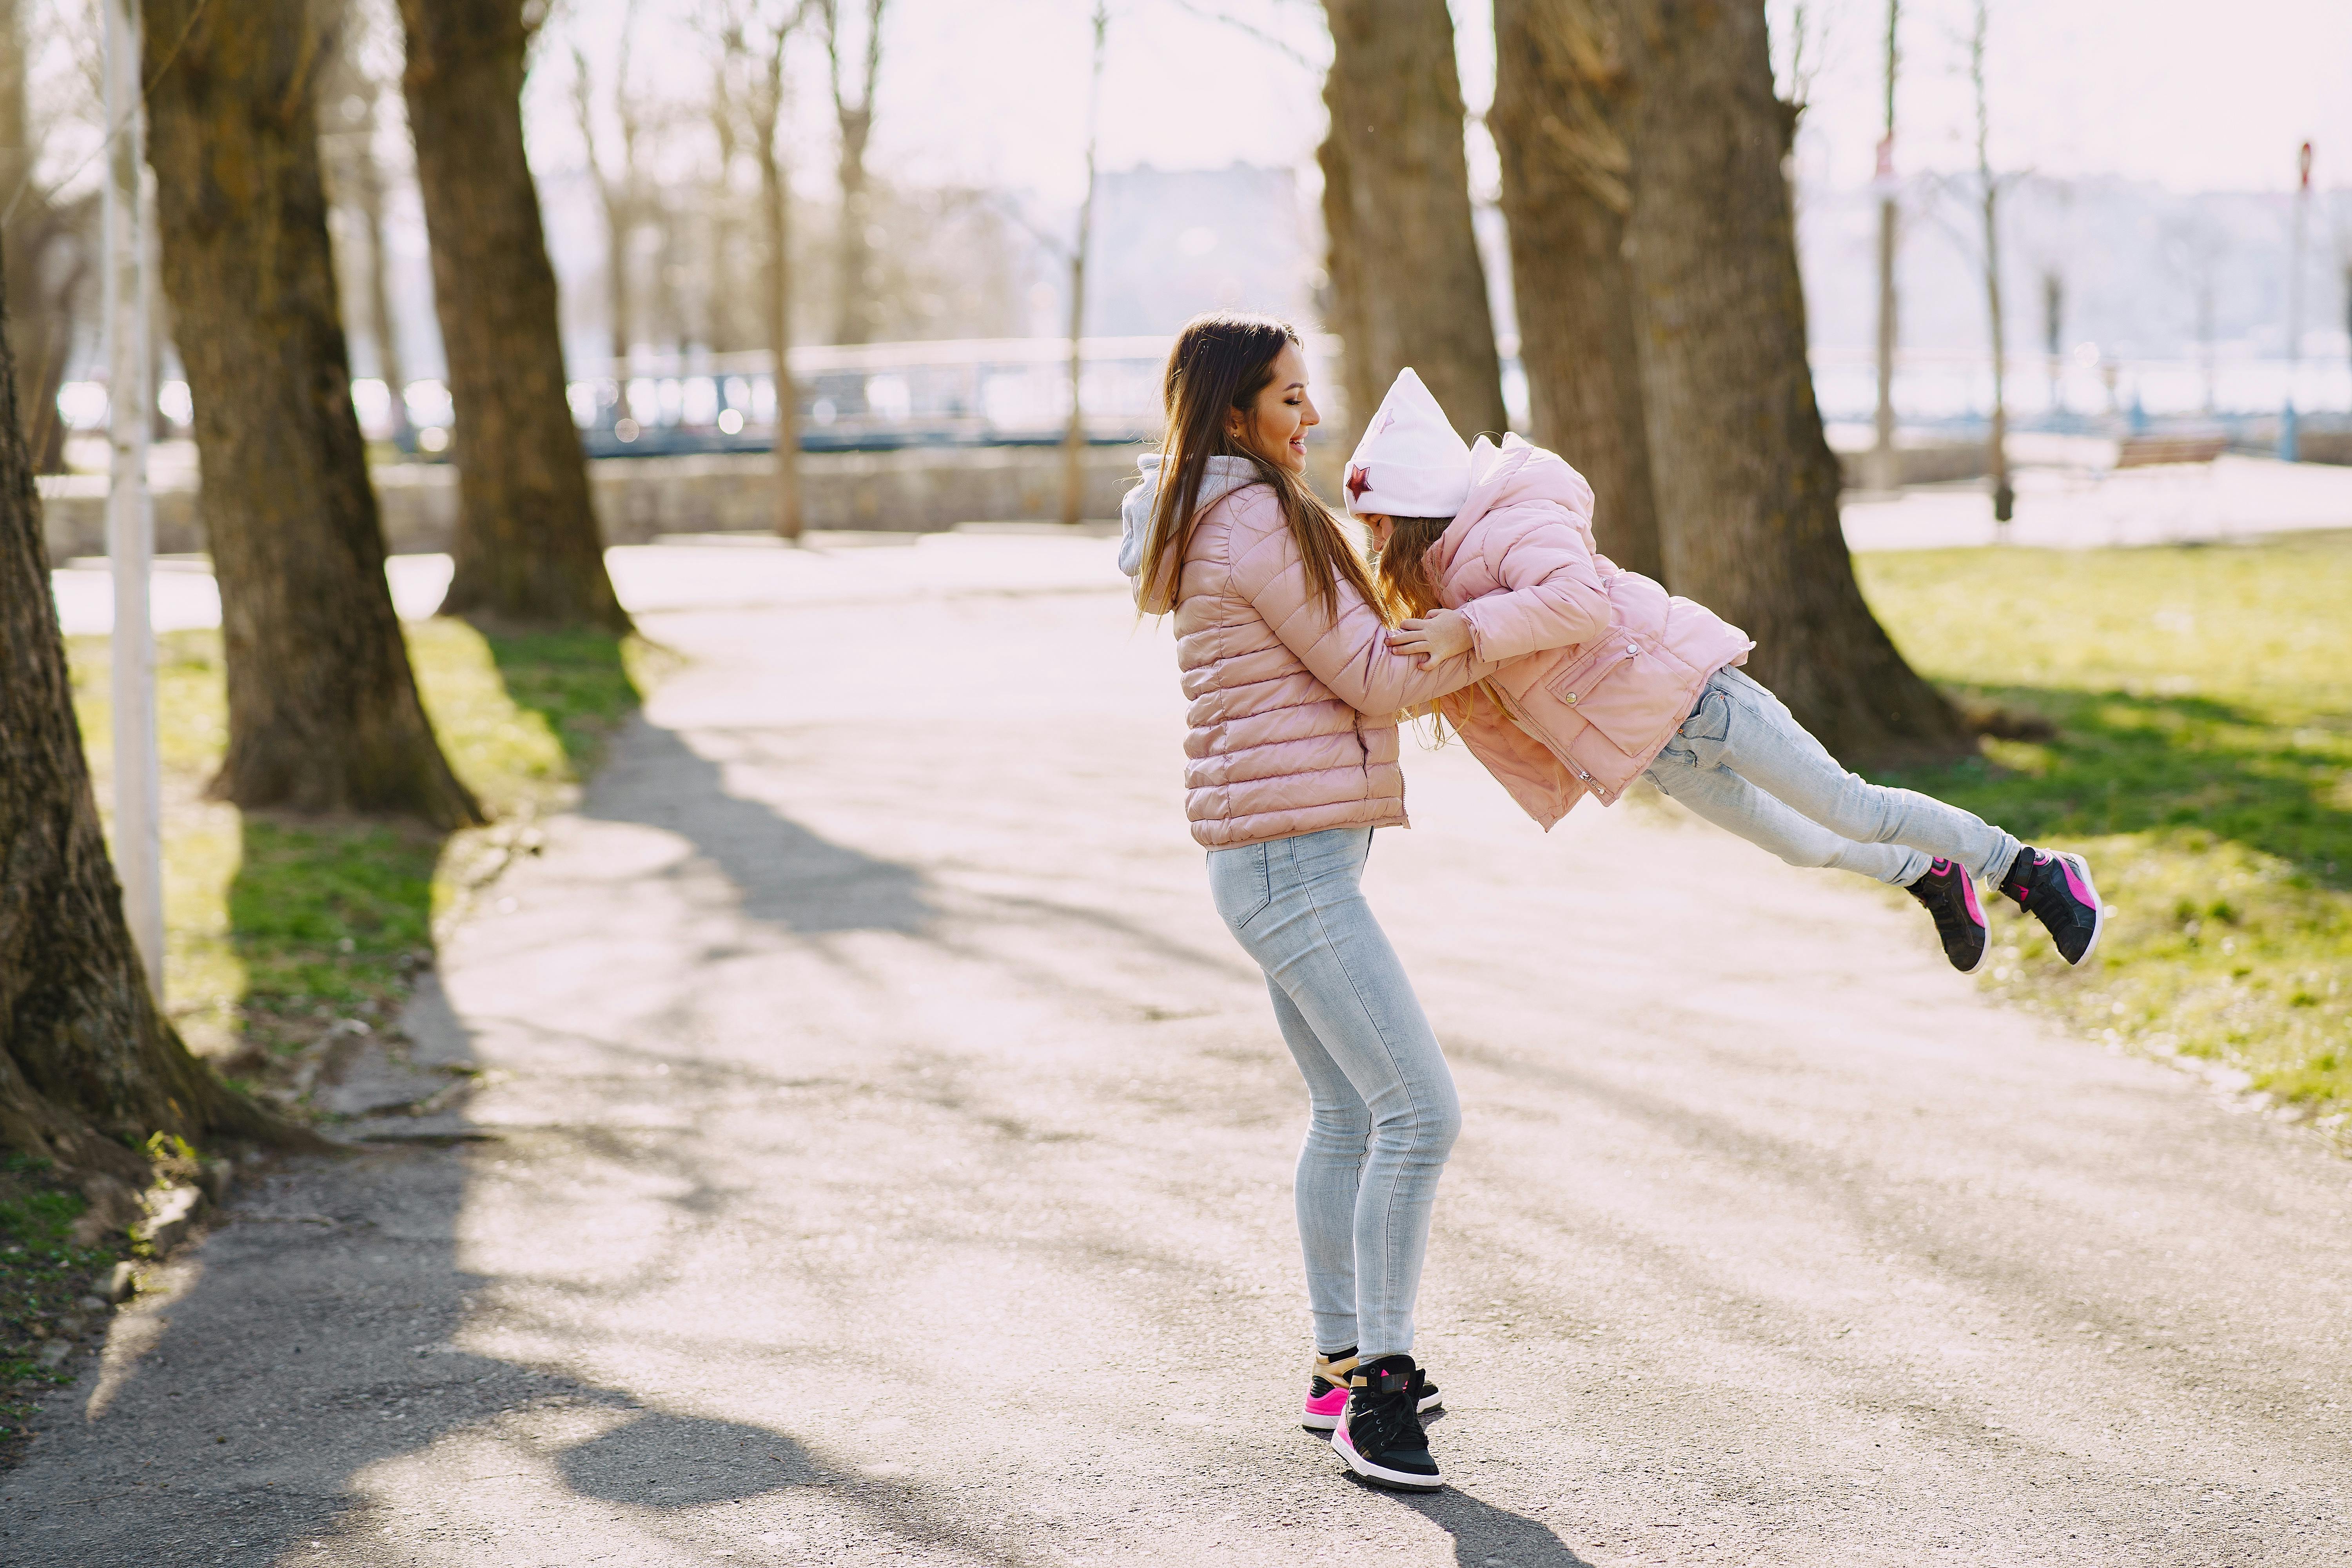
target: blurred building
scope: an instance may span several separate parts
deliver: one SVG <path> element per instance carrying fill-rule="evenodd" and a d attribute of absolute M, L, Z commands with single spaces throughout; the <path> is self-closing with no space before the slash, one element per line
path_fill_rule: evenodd
<path fill-rule="evenodd" d="M 1086 327 L 1090 334 L 1112 336 L 1172 332 L 1194 313 L 1218 308 L 1258 310 L 1306 322 L 1312 318 L 1320 264 L 1318 229 L 1306 211 L 1293 170 L 1238 164 L 1213 170 L 1161 170 L 1148 166 L 1103 173 L 1098 179 Z"/>
<path fill-rule="evenodd" d="M 2083 416 L 2143 406 L 2149 415 L 2274 412 L 2284 393 L 2292 198 L 2284 191 L 2182 194 L 2115 176 L 2062 180 L 2032 175 L 2008 185 L 2002 202 L 2002 272 L 2011 412 L 2032 417 L 2058 403 Z M 1990 395 L 1987 309 L 1973 184 L 1920 177 L 1903 187 L 1904 236 L 1899 269 L 1901 356 L 1896 402 L 1906 419 L 1958 417 L 1983 410 Z M 1801 187 L 1799 230 L 1816 384 L 1832 419 L 1866 419 L 1873 405 L 1878 194 L 1872 187 Z M 2297 400 L 2306 411 L 2352 407 L 2352 191 L 2315 194 L 2306 249 Z"/>

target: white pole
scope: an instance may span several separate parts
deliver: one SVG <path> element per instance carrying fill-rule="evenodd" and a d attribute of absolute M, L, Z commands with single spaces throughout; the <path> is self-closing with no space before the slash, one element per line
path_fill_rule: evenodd
<path fill-rule="evenodd" d="M 145 236 L 149 220 L 141 151 L 143 143 L 139 31 L 129 0 L 105 0 L 105 120 L 110 132 L 104 192 L 104 326 L 109 368 L 110 465 L 106 522 L 114 604 L 111 646 L 115 805 L 115 861 L 129 929 L 159 1005 L 163 995 L 163 944 L 154 647 L 149 601 L 154 525 L 146 476 L 152 413 Z"/>

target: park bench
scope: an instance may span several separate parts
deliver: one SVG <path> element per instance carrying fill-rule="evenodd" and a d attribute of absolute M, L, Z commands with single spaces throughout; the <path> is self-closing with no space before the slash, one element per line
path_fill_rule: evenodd
<path fill-rule="evenodd" d="M 2128 437 L 2118 442 L 2116 469 L 2161 466 L 2210 463 L 2228 449 L 2230 443 L 2227 436 Z"/>

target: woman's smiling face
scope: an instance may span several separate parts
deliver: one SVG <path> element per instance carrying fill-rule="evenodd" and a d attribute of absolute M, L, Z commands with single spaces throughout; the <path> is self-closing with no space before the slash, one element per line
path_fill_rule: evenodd
<path fill-rule="evenodd" d="M 1296 344 L 1286 344 L 1274 362 L 1272 375 L 1247 410 L 1235 410 L 1228 416 L 1228 429 L 1233 437 L 1269 462 L 1294 473 L 1303 471 L 1306 464 L 1306 431 L 1320 420 L 1307 390 L 1307 368 L 1302 353 Z"/>

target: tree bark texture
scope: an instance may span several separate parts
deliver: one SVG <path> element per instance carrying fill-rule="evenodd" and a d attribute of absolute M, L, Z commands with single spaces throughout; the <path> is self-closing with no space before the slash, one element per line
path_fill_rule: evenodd
<path fill-rule="evenodd" d="M 580 437 L 568 404 L 555 282 L 524 143 L 520 103 L 529 37 L 522 0 L 400 0 L 408 53 L 404 81 L 429 236 L 436 308 L 448 364 L 460 501 L 453 580 L 442 609 L 503 624 L 591 626 L 622 633 L 631 626 L 609 582 Z"/>
<path fill-rule="evenodd" d="M 1860 595 L 1840 525 L 1840 468 L 1826 442 L 1810 374 L 1790 195 L 1783 167 L 1791 120 L 1773 91 L 1762 0 L 1618 0 L 1635 73 L 1634 198 L 1626 230 L 1653 471 L 1666 574 L 1676 591 L 1706 604 L 1757 639 L 1749 667 L 1833 752 L 1852 765 L 1882 765 L 1963 755 L 1973 746 L 1954 708 L 1906 664 Z"/>
<path fill-rule="evenodd" d="M 1332 229 L 1334 286 L 1358 296 L 1339 309 L 1352 332 L 1346 343 L 1351 424 L 1361 425 L 1399 370 L 1412 365 L 1465 437 L 1507 427 L 1488 291 L 1473 226 L 1464 141 L 1465 115 L 1446 0 L 1326 0 L 1335 54 L 1325 90 L 1333 142 L 1344 154 L 1344 228 Z"/>
<path fill-rule="evenodd" d="M 31 469 L 20 432 L 13 353 L 0 343 L 0 1146 L 54 1161 L 68 1171 L 140 1178 L 145 1168 L 129 1146 L 160 1130 L 200 1142 L 209 1132 L 277 1139 L 286 1129 L 220 1082 L 190 1054 L 157 1010 L 126 926 L 74 713 Z"/>
<path fill-rule="evenodd" d="M 1629 278 L 1622 255 L 1625 218 L 1631 208 L 1631 157 L 1622 134 L 1630 82 L 1610 10 L 1596 0 L 1495 0 L 1497 83 L 1489 124 L 1501 156 L 1503 209 L 1508 226 L 1521 349 L 1529 391 L 1532 440 L 1562 452 L 1594 488 L 1594 533 L 1604 553 L 1627 569 L 1663 580 L 1664 573 L 1654 497 Z"/>
<path fill-rule="evenodd" d="M 1317 153 L 1323 181 L 1322 207 L 1327 249 L 1324 328 L 1339 338 L 1344 351 L 1340 360 L 1340 384 L 1348 418 L 1346 426 L 1335 427 L 1335 437 L 1352 448 L 1356 432 L 1380 402 L 1383 390 L 1368 347 L 1370 333 L 1364 321 L 1365 282 L 1358 268 L 1359 244 L 1355 231 L 1352 184 L 1346 145 L 1340 133 L 1339 113 L 1333 106 L 1339 86 L 1336 75 L 1327 78 L 1324 96 L 1332 123 Z"/>
<path fill-rule="evenodd" d="M 91 201 L 61 205 L 30 180 L 37 151 L 30 132 L 25 27 L 26 0 L 0 0 L 0 205 L 16 202 L 0 239 L 0 262 L 16 310 L 6 328 L 24 384 L 21 402 L 25 437 L 37 472 L 63 471 L 65 428 L 55 404 L 74 336 L 72 303 L 91 264 L 85 229 Z"/>
<path fill-rule="evenodd" d="M 444 760 L 420 704 L 384 574 L 384 545 L 353 405 L 330 247 L 311 89 L 323 53 L 312 10 L 303 0 L 265 0 L 223 8 L 197 0 L 148 0 L 142 9 L 150 58 L 178 47 L 150 91 L 149 159 L 156 170 L 163 274 L 193 399 L 203 480 L 201 504 L 222 601 L 229 715 L 228 753 L 212 792 L 244 807 L 408 814 L 446 827 L 479 820 L 478 808 Z"/>

